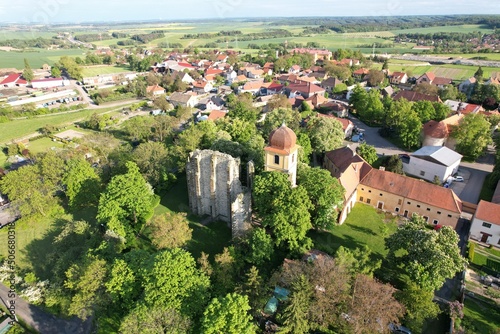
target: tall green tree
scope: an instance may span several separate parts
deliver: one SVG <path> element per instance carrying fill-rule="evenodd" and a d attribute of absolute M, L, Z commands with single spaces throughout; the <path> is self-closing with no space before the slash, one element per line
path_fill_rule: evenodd
<path fill-rule="evenodd" d="M 190 333 L 192 323 L 187 316 L 181 315 L 178 311 L 163 307 L 148 307 L 141 303 L 122 320 L 120 327 L 120 333 L 141 334 L 186 334 Z"/>
<path fill-rule="evenodd" d="M 34 78 L 34 74 L 29 63 L 28 59 L 24 58 L 24 68 L 22 74 L 23 78 L 28 82 L 31 83 L 31 82 Z"/>
<path fill-rule="evenodd" d="M 412 111 L 406 115 L 402 121 L 400 125 L 399 131 L 401 140 L 404 146 L 409 149 L 415 147 L 419 146 L 420 142 L 421 125 L 422 125 L 421 121 L 418 116 L 416 112 Z"/>
<path fill-rule="evenodd" d="M 270 132 L 280 127 L 283 123 L 285 124 L 296 133 L 298 133 L 300 129 L 301 116 L 299 112 L 290 108 L 277 108 L 266 114 L 266 116 L 262 130 L 263 136 L 268 139 Z"/>
<path fill-rule="evenodd" d="M 314 116 L 309 119 L 307 126 L 307 130 L 314 153 L 320 154 L 332 150 L 341 146 L 345 137 L 342 127 L 342 124 L 337 120 L 333 118 Z"/>
<path fill-rule="evenodd" d="M 127 172 L 113 177 L 104 192 L 101 196 L 99 201 L 97 219 L 99 223 L 106 225 L 108 229 L 112 231 L 124 239 L 128 235 L 126 234 L 140 231 L 143 225 L 152 215 L 154 207 L 153 208 L 154 195 L 151 187 L 142 176 L 136 164 L 132 162 L 126 162 Z"/>
<path fill-rule="evenodd" d="M 399 227 L 396 232 L 387 238 L 385 242 L 386 247 L 389 251 L 388 256 L 388 260 L 394 265 L 401 268 L 411 281 L 415 283 L 419 288 L 428 291 L 434 291 L 440 288 L 444 283 L 447 278 L 451 278 L 458 272 L 463 269 L 467 262 L 461 255 L 458 245 L 459 238 L 456 232 L 452 228 L 445 226 L 438 231 L 428 229 L 423 218 L 414 214 L 409 222 Z"/>
<path fill-rule="evenodd" d="M 284 247 L 293 252 L 302 252 L 310 246 L 311 241 L 306 235 L 307 231 L 312 227 L 309 211 L 312 206 L 306 190 L 301 185 L 292 189 L 287 173 L 265 172 L 255 177 L 253 194 L 256 212 L 262 221 L 263 226 L 271 228 L 276 245 L 280 247 Z"/>
<path fill-rule="evenodd" d="M 153 217 L 147 224 L 149 228 L 153 245 L 159 249 L 183 247 L 191 240 L 193 230 L 189 227 L 189 223 L 186 218 L 186 213 L 181 213 L 167 212 L 167 213 Z"/>
<path fill-rule="evenodd" d="M 253 324 L 251 315 L 248 312 L 250 309 L 247 296 L 243 296 L 236 293 L 232 293 L 222 297 L 213 299 L 206 309 L 202 318 L 201 333 L 206 334 L 216 334 L 220 333 L 235 334 L 251 334 L 256 333 L 256 326 Z"/>
<path fill-rule="evenodd" d="M 161 190 L 165 188 L 169 185 L 169 181 L 172 181 L 173 175 L 169 173 L 169 169 L 173 169 L 173 167 L 170 163 L 169 154 L 164 143 L 158 142 L 145 142 L 147 143 L 142 143 L 136 147 L 132 153 L 132 157 L 135 163 L 136 163 L 145 179 L 157 190 Z"/>
<path fill-rule="evenodd" d="M 481 155 L 488 144 L 492 143 L 492 141 L 489 123 L 482 114 L 477 114 L 471 113 L 464 116 L 457 128 L 453 131 L 452 135 L 456 140 L 456 147 L 457 151 L 466 157 L 473 160 L 477 159 Z"/>
<path fill-rule="evenodd" d="M 367 144 L 364 142 L 357 147 L 356 151 L 358 155 L 362 157 L 365 161 L 371 165 L 376 161 L 378 160 L 378 156 L 375 147 Z"/>
<path fill-rule="evenodd" d="M 51 76 L 55 78 L 60 78 L 61 76 L 61 71 L 58 67 L 54 65 L 54 66 L 51 67 Z"/>
<path fill-rule="evenodd" d="M 440 311 L 439 305 L 434 300 L 434 292 L 421 289 L 417 285 L 410 281 L 405 288 L 397 292 L 395 296 L 405 307 L 406 311 L 404 319 L 405 326 L 418 333 L 422 332 L 425 322 L 430 319 L 436 319 Z"/>
<path fill-rule="evenodd" d="M 312 305 L 313 290 L 306 276 L 301 276 L 292 284 L 291 295 L 282 313 L 283 325 L 281 328 L 280 333 L 286 333 L 303 334 L 308 333 L 311 326 L 308 319 L 311 303 Z"/>
<path fill-rule="evenodd" d="M 157 253 L 151 260 L 147 266 L 146 275 L 144 279 L 144 298 L 145 304 L 149 307 L 157 307 L 171 309 L 178 311 L 183 315 L 195 318 L 202 312 L 205 303 L 208 299 L 210 282 L 208 277 L 196 268 L 196 263 L 194 258 L 187 251 L 176 248 Z"/>
<path fill-rule="evenodd" d="M 76 158 L 77 159 L 72 159 L 67 162 L 67 168 L 63 177 L 63 185 L 65 185 L 65 191 L 70 207 L 74 208 L 97 205 L 101 189 L 100 188 L 100 180 L 94 168 L 85 160 Z"/>
<path fill-rule="evenodd" d="M 318 168 L 312 168 L 305 166 L 301 166 L 298 171 L 298 184 L 305 188 L 312 205 L 310 212 L 312 224 L 315 229 L 331 230 L 336 224 L 338 213 L 343 203 L 345 190 L 336 178 L 333 178 L 330 173 L 326 170 Z"/>
<path fill-rule="evenodd" d="M 274 251 L 273 241 L 271 237 L 264 228 L 255 228 L 251 233 L 247 240 L 249 251 L 245 257 L 247 261 L 256 265 L 261 265 L 267 261 L 269 261 Z"/>

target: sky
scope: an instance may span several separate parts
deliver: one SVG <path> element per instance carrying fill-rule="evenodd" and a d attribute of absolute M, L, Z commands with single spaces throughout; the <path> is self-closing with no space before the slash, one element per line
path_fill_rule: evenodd
<path fill-rule="evenodd" d="M 317 0 L 313 1 L 295 0 L 82 0 L 0 0 L 0 22 L 17 23 L 46 23 L 116 22 L 125 21 L 156 20 L 215 19 L 257 17 L 338 16 L 379 16 L 424 15 L 474 14 L 500 14 L 500 1 L 496 0 L 359 0 L 355 1 L 337 0 Z"/>

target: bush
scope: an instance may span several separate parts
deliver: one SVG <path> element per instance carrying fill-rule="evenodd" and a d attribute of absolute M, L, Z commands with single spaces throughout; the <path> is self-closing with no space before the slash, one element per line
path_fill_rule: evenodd
<path fill-rule="evenodd" d="M 469 243 L 468 254 L 468 258 L 470 262 L 473 262 L 475 249 L 475 243 L 471 242 Z"/>

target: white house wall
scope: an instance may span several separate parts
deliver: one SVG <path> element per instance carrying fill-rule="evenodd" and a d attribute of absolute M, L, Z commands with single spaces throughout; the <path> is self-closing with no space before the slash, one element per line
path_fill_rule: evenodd
<path fill-rule="evenodd" d="M 490 228 L 483 226 L 483 223 L 488 223 L 487 221 L 481 220 L 474 217 L 471 225 L 470 234 L 470 238 L 480 241 L 482 240 L 484 234 L 480 232 L 483 232 L 490 235 L 485 242 L 496 246 L 500 246 L 500 226 L 492 223 Z"/>
<path fill-rule="evenodd" d="M 457 171 L 459 166 L 460 160 L 459 160 L 454 164 L 448 167 L 428 161 L 414 157 L 410 156 L 410 160 L 408 164 L 404 163 L 403 168 L 405 173 L 428 181 L 433 182 L 436 175 L 440 178 L 441 182 L 444 182 L 450 176 Z M 423 170 L 424 175 L 420 174 Z"/>

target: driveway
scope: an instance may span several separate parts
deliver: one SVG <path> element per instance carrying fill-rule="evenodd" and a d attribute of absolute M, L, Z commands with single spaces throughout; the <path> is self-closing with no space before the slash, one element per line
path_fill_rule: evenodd
<path fill-rule="evenodd" d="M 479 203 L 479 198 L 482 187 L 485 179 L 490 172 L 479 169 L 467 167 L 462 163 L 459 168 L 458 174 L 464 177 L 464 182 L 452 182 L 451 189 L 453 189 L 459 198 L 463 201 L 475 204 Z M 466 164 L 469 166 L 472 164 Z"/>
<path fill-rule="evenodd" d="M 87 334 L 91 332 L 92 322 L 90 318 L 83 322 L 79 319 L 75 317 L 68 319 L 64 319 L 58 318 L 53 315 L 46 312 L 36 306 L 29 304 L 18 296 L 16 297 L 15 304 L 16 308 L 15 309 L 17 316 L 25 322 L 29 326 L 33 328 L 38 332 L 42 334 Z M 11 300 L 7 297 L 9 289 L 4 285 L 0 283 L 0 298 L 7 303 Z"/>

